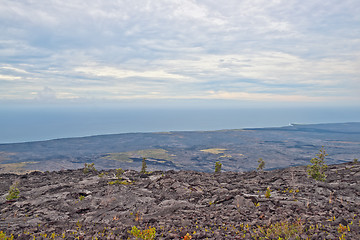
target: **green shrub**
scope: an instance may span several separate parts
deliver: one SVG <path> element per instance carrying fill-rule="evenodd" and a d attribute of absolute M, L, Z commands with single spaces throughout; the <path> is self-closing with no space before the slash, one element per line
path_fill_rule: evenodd
<path fill-rule="evenodd" d="M 325 158 L 329 154 L 326 154 L 326 152 L 323 146 L 322 147 L 321 149 L 320 149 L 318 154 L 316 154 L 316 157 L 311 159 L 311 161 L 310 161 L 312 165 L 308 165 L 307 168 L 307 170 L 308 176 L 318 181 L 324 181 L 326 180 L 326 176 L 325 173 L 324 173 L 328 166 L 326 165 Z"/>
<path fill-rule="evenodd" d="M 116 173 L 115 175 L 117 179 L 118 180 L 108 182 L 109 185 L 119 184 L 124 185 L 128 185 L 133 183 L 132 181 L 128 180 L 123 180 L 122 175 L 124 172 L 124 170 L 120 168 L 118 169 L 116 169 Z"/>
<path fill-rule="evenodd" d="M 6 200 L 10 201 L 15 199 L 19 198 L 20 191 L 19 190 L 17 186 L 18 186 L 18 183 L 16 183 L 11 186 L 10 187 L 8 194 L 6 197 Z"/>
<path fill-rule="evenodd" d="M 85 163 L 84 166 L 83 172 L 86 174 L 87 173 L 91 171 L 92 171 L 96 172 L 97 171 L 94 166 L 94 163 L 90 163 L 90 164 Z"/>
<path fill-rule="evenodd" d="M 221 161 L 217 161 L 215 164 L 215 173 L 221 172 L 222 165 L 223 164 L 219 162 Z"/>
<path fill-rule="evenodd" d="M 258 161 L 258 165 L 257 169 L 258 171 L 262 171 L 265 166 L 265 161 L 261 158 L 260 157 Z"/>
<path fill-rule="evenodd" d="M 123 181 L 118 179 L 118 180 L 108 182 L 109 185 L 119 184 L 124 185 L 128 185 L 133 183 L 134 182 L 123 180 Z"/>

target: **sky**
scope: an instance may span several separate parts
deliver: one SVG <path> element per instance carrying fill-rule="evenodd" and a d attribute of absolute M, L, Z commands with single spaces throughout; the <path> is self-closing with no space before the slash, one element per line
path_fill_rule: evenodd
<path fill-rule="evenodd" d="M 185 103 L 189 104 L 201 102 L 204 106 L 216 104 L 244 105 L 249 104 L 278 104 L 344 106 L 360 106 L 360 0 L 232 0 L 223 1 L 213 0 L 90 0 L 0 0 L 0 104 L 84 104 L 103 103 L 126 104 L 131 103 L 160 105 L 165 103 L 178 104 Z"/>

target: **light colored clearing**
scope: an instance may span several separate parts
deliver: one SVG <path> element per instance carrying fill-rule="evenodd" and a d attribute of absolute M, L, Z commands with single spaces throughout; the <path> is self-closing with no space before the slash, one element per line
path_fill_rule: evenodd
<path fill-rule="evenodd" d="M 232 155 L 236 157 L 242 157 L 246 155 L 239 153 L 238 153 L 233 153 Z"/>
<path fill-rule="evenodd" d="M 125 162 L 129 162 L 130 163 L 134 161 L 130 158 L 145 158 L 149 160 L 158 161 L 154 159 L 159 159 L 163 160 L 172 161 L 175 155 L 171 154 L 169 154 L 166 150 L 162 149 L 144 149 L 146 150 L 141 150 L 128 152 L 112 153 L 110 153 L 103 157 L 103 159 L 114 160 Z"/>
<path fill-rule="evenodd" d="M 115 160 L 117 161 L 130 163 L 134 161 L 131 159 L 130 158 L 129 154 L 125 152 L 123 153 L 119 152 L 121 153 L 109 153 L 105 156 L 101 158 L 103 159 L 110 160 Z"/>
<path fill-rule="evenodd" d="M 224 154 L 221 156 L 219 157 L 222 158 L 231 158 L 236 157 L 234 158 L 244 157 L 244 155 L 239 153 L 233 153 L 232 155 L 228 154 Z"/>
<path fill-rule="evenodd" d="M 172 160 L 174 155 L 170 154 L 165 150 L 163 149 L 148 149 L 146 150 L 142 150 L 131 152 L 134 156 L 149 158 L 154 159 L 159 159 L 171 161 Z"/>
<path fill-rule="evenodd" d="M 5 164 L 0 164 L 0 173 L 9 173 L 24 174 L 30 172 L 34 171 L 33 170 L 29 170 L 25 169 L 26 165 L 31 164 L 38 163 L 36 162 L 23 162 L 19 163 L 15 163 Z"/>
<path fill-rule="evenodd" d="M 199 151 L 210 153 L 213 154 L 223 154 L 225 150 L 226 152 L 227 150 L 228 149 L 218 148 L 208 148 L 210 149 L 205 149 Z"/>

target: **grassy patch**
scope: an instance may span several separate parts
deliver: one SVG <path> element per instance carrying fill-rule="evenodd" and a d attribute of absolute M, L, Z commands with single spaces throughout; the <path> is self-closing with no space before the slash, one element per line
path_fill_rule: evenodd
<path fill-rule="evenodd" d="M 244 155 L 242 154 L 235 154 L 231 155 L 227 153 L 224 152 L 229 150 L 228 149 L 220 148 L 210 148 L 208 149 L 203 149 L 199 151 L 203 152 L 208 153 L 216 155 L 220 155 L 217 157 L 222 158 L 231 158 L 234 156 L 232 155 L 237 155 L 237 157 L 240 157 Z"/>
<path fill-rule="evenodd" d="M 225 151 L 227 151 L 227 149 L 219 148 L 208 148 L 210 149 L 206 149 L 200 150 L 200 151 L 213 154 L 224 154 Z"/>
<path fill-rule="evenodd" d="M 113 160 L 122 162 L 126 162 L 130 163 L 134 161 L 130 158 L 130 157 L 129 153 L 123 152 L 125 153 L 109 153 L 105 156 L 101 158 L 104 159 L 109 160 Z"/>
<path fill-rule="evenodd" d="M 37 163 L 38 162 L 21 162 L 19 163 L 14 163 L 4 164 L 0 164 L 0 173 L 16 173 L 21 174 L 29 172 L 33 171 L 25 168 L 27 166 L 25 165 Z"/>
<path fill-rule="evenodd" d="M 110 153 L 103 157 L 103 159 L 113 160 L 131 163 L 134 161 L 130 158 L 145 158 L 151 161 L 154 161 L 151 159 L 158 159 L 168 161 L 172 161 L 174 156 L 174 155 L 168 153 L 166 150 L 162 149 L 144 149 L 146 150 L 142 150 L 127 152 L 114 153 Z"/>
<path fill-rule="evenodd" d="M 173 160 L 174 155 L 169 154 L 166 150 L 162 149 L 148 149 L 146 150 L 141 150 L 133 152 L 132 152 L 136 157 L 136 155 L 142 157 L 154 159 L 160 159 L 169 161 Z"/>

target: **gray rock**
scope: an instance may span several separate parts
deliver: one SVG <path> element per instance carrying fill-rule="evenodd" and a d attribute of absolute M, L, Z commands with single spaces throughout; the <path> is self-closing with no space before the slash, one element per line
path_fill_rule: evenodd
<path fill-rule="evenodd" d="M 39 238 L 41 234 L 50 232 L 65 233 L 67 237 L 90 239 L 94 237 L 112 239 L 131 239 L 130 229 L 135 225 L 140 229 L 155 227 L 158 239 L 179 239 L 188 233 L 195 239 L 207 238 L 212 239 L 242 239 L 244 234 L 246 239 L 252 239 L 255 230 L 259 227 L 267 228 L 288 222 L 295 224 L 300 220 L 305 231 L 298 234 L 302 239 L 339 239 L 338 227 L 349 225 L 351 230 L 346 232 L 347 239 L 360 239 L 359 227 L 360 205 L 360 198 L 358 191 L 360 180 L 357 176 L 357 168 L 345 168 L 348 164 L 330 165 L 328 171 L 332 174 L 325 183 L 318 183 L 307 177 L 304 166 L 271 171 L 236 173 L 224 172 L 217 174 L 202 173 L 190 171 L 172 171 L 141 175 L 135 171 L 125 171 L 126 179 L 131 179 L 132 183 L 127 185 L 119 184 L 108 185 L 115 171 L 110 169 L 104 178 L 99 178 L 96 172 L 85 174 L 80 170 L 46 173 L 34 173 L 21 176 L 7 175 L 1 189 L 8 189 L 14 181 L 20 179 L 20 198 L 13 202 L 0 202 L 0 229 L 16 235 L 20 234 L 25 240 L 24 232 Z M 271 198 L 264 198 L 266 187 L 271 189 Z M 246 225 L 250 229 L 244 231 Z M 6 176 L 0 175 L 1 180 Z"/>

